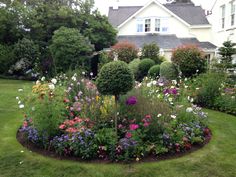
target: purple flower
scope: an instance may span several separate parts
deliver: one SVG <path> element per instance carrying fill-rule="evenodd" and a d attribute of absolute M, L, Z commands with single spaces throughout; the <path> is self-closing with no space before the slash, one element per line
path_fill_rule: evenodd
<path fill-rule="evenodd" d="M 137 102 L 137 98 L 134 96 L 130 96 L 126 101 L 126 105 L 135 105 Z"/>
<path fill-rule="evenodd" d="M 177 90 L 178 89 L 174 88 L 172 90 L 171 88 L 171 93 L 175 95 L 177 94 Z"/>

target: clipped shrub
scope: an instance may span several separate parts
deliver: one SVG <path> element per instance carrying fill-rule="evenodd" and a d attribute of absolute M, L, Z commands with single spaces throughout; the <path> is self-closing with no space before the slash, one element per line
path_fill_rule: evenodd
<path fill-rule="evenodd" d="M 148 75 L 148 72 L 150 68 L 154 65 L 155 65 L 155 62 L 151 59 L 146 58 L 146 59 L 141 60 L 141 61 L 138 67 L 138 78 L 136 78 L 140 81 L 146 76 Z"/>
<path fill-rule="evenodd" d="M 177 78 L 178 74 L 178 73 L 177 69 L 173 63 L 166 61 L 162 63 L 161 62 L 160 69 L 160 76 L 163 77 L 164 77 L 169 80 L 175 80 Z"/>
<path fill-rule="evenodd" d="M 156 64 L 160 64 L 161 62 L 160 58 L 159 57 L 159 50 L 160 50 L 158 46 L 154 43 L 150 43 L 152 44 L 144 44 L 143 48 L 142 49 L 142 53 L 141 58 L 149 58 L 155 61 Z"/>
<path fill-rule="evenodd" d="M 110 54 L 114 59 L 116 54 L 118 58 L 118 60 L 119 60 L 123 61 L 127 63 L 131 62 L 134 59 L 138 57 L 138 48 L 135 46 L 136 45 L 127 41 L 123 41 L 119 42 L 113 46 Z"/>
<path fill-rule="evenodd" d="M 0 74 L 6 74 L 8 71 L 11 65 L 14 64 L 15 60 L 14 59 L 14 55 L 12 51 L 12 47 L 3 45 L 0 44 Z"/>
<path fill-rule="evenodd" d="M 81 67 L 85 67 L 89 61 L 90 56 L 92 53 L 94 49 L 93 45 L 90 43 L 89 39 L 84 37 L 80 32 L 79 29 L 62 27 L 60 28 L 54 32 L 54 34 L 52 38 L 52 44 L 49 46 L 56 68 L 57 71 L 67 71 L 69 68 L 74 69 L 79 66 Z"/>
<path fill-rule="evenodd" d="M 136 78 L 137 78 L 138 72 L 138 68 L 141 61 L 140 59 L 135 59 L 129 63 L 128 66 L 130 70 L 131 70 L 135 77 Z"/>
<path fill-rule="evenodd" d="M 101 70 L 96 81 L 97 83 L 97 87 L 99 92 L 104 95 L 112 95 L 119 96 L 120 94 L 124 94 L 133 88 L 134 84 L 134 78 L 133 74 L 126 63 L 122 61 L 114 61 L 104 65 L 101 69 Z"/>
<path fill-rule="evenodd" d="M 37 65 L 39 61 L 40 52 L 39 51 L 39 46 L 29 39 L 23 38 L 23 39 L 18 41 L 14 46 L 14 50 L 13 51 L 15 56 L 15 60 L 16 62 L 11 68 L 11 72 L 18 75 L 26 75 L 28 71 L 29 71 L 35 68 Z"/>
<path fill-rule="evenodd" d="M 174 64 L 178 66 L 184 77 L 190 77 L 197 73 L 202 73 L 206 71 L 206 60 L 203 53 L 198 47 L 191 45 L 185 45 L 187 46 L 183 46 L 179 47 L 172 52 L 172 57 L 171 59 Z"/>
<path fill-rule="evenodd" d="M 155 65 L 153 66 L 149 69 L 148 74 L 150 77 L 155 78 L 158 76 L 159 76 L 160 72 L 160 65 Z"/>

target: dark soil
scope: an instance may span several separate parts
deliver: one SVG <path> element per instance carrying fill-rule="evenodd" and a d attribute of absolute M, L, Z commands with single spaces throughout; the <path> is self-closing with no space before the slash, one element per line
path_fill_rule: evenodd
<path fill-rule="evenodd" d="M 53 151 L 52 150 L 44 149 L 39 147 L 35 144 L 27 140 L 24 135 L 23 132 L 18 131 L 16 137 L 19 143 L 23 146 L 30 150 L 30 151 L 35 152 L 44 156 L 51 157 L 60 160 L 70 160 L 82 162 L 91 163 L 121 163 L 123 164 L 125 162 L 114 162 L 110 160 L 103 159 L 85 160 L 78 157 L 68 156 L 61 156 Z M 132 161 L 132 163 L 149 162 L 153 162 L 157 161 L 173 159 L 181 157 L 196 151 L 201 148 L 208 144 L 211 139 L 211 136 L 208 136 L 203 144 L 199 145 L 200 144 L 194 144 L 191 149 L 184 152 L 174 153 L 168 153 L 163 155 L 157 156 L 151 155 L 144 158 L 137 162 L 136 161 Z"/>

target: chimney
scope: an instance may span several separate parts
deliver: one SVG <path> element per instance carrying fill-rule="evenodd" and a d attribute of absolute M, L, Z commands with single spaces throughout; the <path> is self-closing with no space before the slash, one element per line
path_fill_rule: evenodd
<path fill-rule="evenodd" d="M 119 0 L 115 0 L 115 2 L 113 4 L 113 8 L 114 10 L 118 10 L 119 6 Z"/>

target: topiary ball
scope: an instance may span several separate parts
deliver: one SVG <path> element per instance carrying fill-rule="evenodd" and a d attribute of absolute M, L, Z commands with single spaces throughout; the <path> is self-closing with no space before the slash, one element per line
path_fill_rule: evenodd
<path fill-rule="evenodd" d="M 160 66 L 160 76 L 163 77 L 164 77 L 169 80 L 173 80 L 177 79 L 178 75 L 178 71 L 174 64 L 170 62 L 167 61 L 163 62 Z"/>
<path fill-rule="evenodd" d="M 155 66 L 155 62 L 151 59 L 142 59 L 139 65 L 138 70 L 138 80 L 142 80 L 145 76 L 147 76 L 149 70 L 154 64 Z"/>
<path fill-rule="evenodd" d="M 104 95 L 118 95 L 127 93 L 129 91 L 133 88 L 134 84 L 134 77 L 132 71 L 128 68 L 128 64 L 122 61 L 114 61 L 106 64 L 102 67 L 100 73 L 99 71 L 98 77 L 96 81 L 97 87 L 99 92 Z"/>
<path fill-rule="evenodd" d="M 135 77 L 136 79 L 138 74 L 138 69 L 140 68 L 138 68 L 141 61 L 140 59 L 135 59 L 131 61 L 128 65 L 129 69 L 131 70 Z"/>
<path fill-rule="evenodd" d="M 160 72 L 160 65 L 155 65 L 151 67 L 148 72 L 148 76 L 153 77 L 151 78 L 155 78 L 159 76 Z"/>

